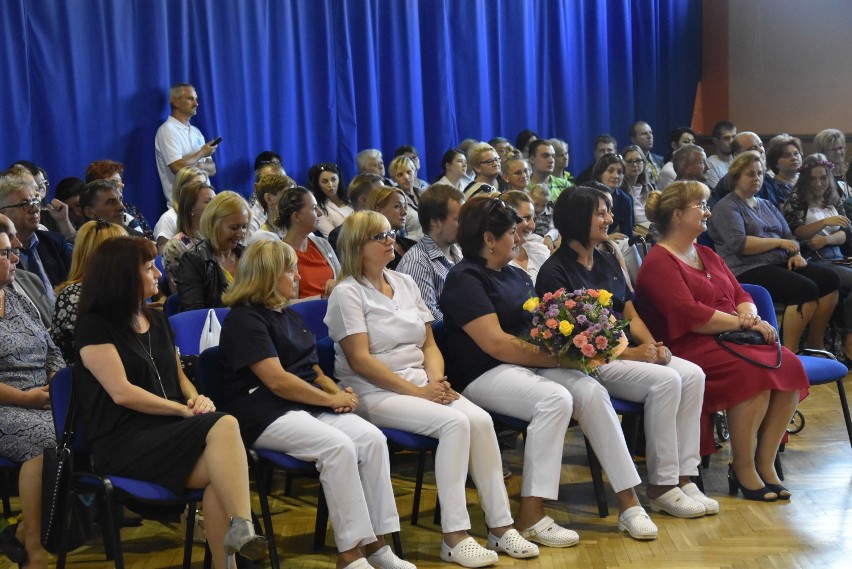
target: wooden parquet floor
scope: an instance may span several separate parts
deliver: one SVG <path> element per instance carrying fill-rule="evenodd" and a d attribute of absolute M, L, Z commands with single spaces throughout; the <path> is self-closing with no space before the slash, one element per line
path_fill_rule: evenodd
<path fill-rule="evenodd" d="M 735 569 L 852 568 L 852 454 L 834 385 L 811 389 L 811 395 L 799 406 L 807 420 L 805 430 L 792 437 L 782 456 L 787 486 L 794 494 L 791 503 L 758 503 L 728 496 L 725 476 L 730 453 L 727 446 L 714 456 L 704 476 L 707 493 L 720 501 L 721 514 L 687 521 L 657 513 L 652 516 L 661 531 L 657 541 L 638 542 L 617 531 L 615 500 L 609 489 L 610 517 L 602 519 L 597 516 L 581 435 L 573 428 L 566 439 L 560 500 L 548 504 L 548 514 L 581 533 L 579 546 L 567 549 L 542 548 L 542 556 L 531 560 L 515 560 L 501 555 L 499 568 L 547 569 L 568 567 L 589 568 L 706 568 Z M 279 494 L 271 501 L 282 567 L 298 569 L 334 568 L 333 537 L 329 529 L 326 548 L 318 553 L 311 550 L 317 481 L 305 480 L 294 483 L 293 498 Z M 403 454 L 395 459 L 393 470 L 406 557 L 423 569 L 446 566 L 439 560 L 440 529 L 431 523 L 435 498 L 434 478 L 427 474 L 422 501 L 420 523 L 416 527 L 409 524 L 415 461 Z M 143 527 L 122 530 L 127 569 L 179 568 L 182 554 L 179 527 L 146 520 Z M 73 569 L 97 569 L 113 566 L 104 560 L 102 546 L 97 542 L 71 553 L 67 565 Z M 515 506 L 520 491 L 521 446 L 503 455 L 515 474 L 506 482 Z M 475 489 L 468 492 L 474 535 L 482 540 L 485 531 Z M 203 549 L 196 546 L 193 568 L 202 567 Z M 646 480 L 644 463 L 638 462 L 641 476 Z M 847 392 L 852 392 L 852 380 L 846 377 Z M 0 557 L 0 567 L 9 566 L 7 559 Z"/>

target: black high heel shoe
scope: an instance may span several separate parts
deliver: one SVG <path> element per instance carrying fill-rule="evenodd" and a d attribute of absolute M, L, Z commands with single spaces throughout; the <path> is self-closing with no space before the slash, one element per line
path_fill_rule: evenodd
<path fill-rule="evenodd" d="M 790 491 L 780 484 L 776 484 L 766 483 L 764 480 L 765 487 L 777 495 L 777 500 L 790 500 L 792 495 Z"/>
<path fill-rule="evenodd" d="M 25 565 L 29 561 L 25 547 L 15 536 L 19 524 L 14 524 L 6 527 L 0 534 L 0 551 L 4 554 L 13 562 L 21 566 Z"/>
<path fill-rule="evenodd" d="M 778 493 L 767 485 L 759 489 L 750 489 L 742 485 L 737 478 L 736 474 L 729 462 L 728 478 L 729 490 L 730 495 L 736 496 L 739 490 L 747 500 L 767 502 L 773 502 L 778 500 Z"/>

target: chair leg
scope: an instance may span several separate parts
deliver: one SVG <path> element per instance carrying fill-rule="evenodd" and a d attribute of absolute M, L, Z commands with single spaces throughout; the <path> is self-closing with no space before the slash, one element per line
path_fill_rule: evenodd
<path fill-rule="evenodd" d="M 212 569 L 212 553 L 208 543 L 205 543 L 205 551 L 203 565 L 203 569 Z"/>
<path fill-rule="evenodd" d="M 279 562 L 277 553 L 277 549 L 268 498 L 269 487 L 267 483 L 266 473 L 259 463 L 254 463 L 254 469 L 255 477 L 258 493 L 265 535 L 267 539 L 268 545 L 270 565 L 273 569 L 279 569 Z"/>
<path fill-rule="evenodd" d="M 392 540 L 394 553 L 401 559 L 404 559 L 404 555 L 403 548 L 399 531 L 392 533 Z"/>
<path fill-rule="evenodd" d="M 197 508 L 197 502 L 189 502 L 188 505 L 186 520 L 186 526 L 184 540 L 184 544 L 183 569 L 191 569 L 192 561 L 192 555 L 195 523 Z"/>
<path fill-rule="evenodd" d="M 838 393 L 843 413 L 850 444 L 852 447 L 852 416 L 850 416 L 850 411 L 844 385 L 844 378 L 842 378 L 837 380 Z"/>
<path fill-rule="evenodd" d="M 3 514 L 5 518 L 11 517 L 10 491 L 12 476 L 13 472 L 7 470 L 3 472 L 2 489 L 2 496 Z"/>
<path fill-rule="evenodd" d="M 323 489 L 320 484 L 318 499 L 317 513 L 313 546 L 313 550 L 317 551 L 324 547 L 329 514 L 328 507 Z"/>
<path fill-rule="evenodd" d="M 412 503 L 411 519 L 410 521 L 411 525 L 417 525 L 419 518 L 419 512 L 425 465 L 425 459 L 426 451 L 422 451 L 418 453 L 418 462 L 415 483 L 415 488 Z"/>
<path fill-rule="evenodd" d="M 441 519 L 442 515 L 441 511 L 441 507 L 439 498 L 436 493 L 436 498 L 434 510 L 433 523 L 435 525 L 441 525 Z"/>
<path fill-rule="evenodd" d="M 599 512 L 599 517 L 604 518 L 608 516 L 608 506 L 602 476 L 602 472 L 600 464 L 592 448 L 588 439 L 584 436 L 587 453 L 594 491 Z"/>
<path fill-rule="evenodd" d="M 114 563 L 115 569 L 124 569 L 123 556 L 120 531 L 121 523 L 121 506 L 115 501 L 111 487 L 107 487 L 104 491 L 105 508 L 104 509 L 107 518 L 105 521 L 110 533 L 113 550 Z"/>

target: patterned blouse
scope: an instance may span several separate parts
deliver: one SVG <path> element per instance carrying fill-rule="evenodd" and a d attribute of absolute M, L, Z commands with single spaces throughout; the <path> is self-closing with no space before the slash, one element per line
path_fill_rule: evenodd
<path fill-rule="evenodd" d="M 60 351 L 65 361 L 68 365 L 75 363 L 76 357 L 74 346 L 74 334 L 76 326 L 78 306 L 83 283 L 74 283 L 65 287 L 57 296 L 55 304 L 53 326 L 50 333 L 54 343 Z"/>

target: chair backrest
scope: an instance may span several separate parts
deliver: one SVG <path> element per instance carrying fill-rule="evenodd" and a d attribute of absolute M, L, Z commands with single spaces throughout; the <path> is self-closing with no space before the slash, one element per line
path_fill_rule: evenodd
<path fill-rule="evenodd" d="M 329 337 L 327 336 L 317 341 L 317 347 L 316 345 L 319 361 L 319 366 L 328 377 L 334 378 L 334 368 L 335 356 L 334 341 Z"/>
<path fill-rule="evenodd" d="M 743 290 L 751 295 L 757 310 L 759 316 L 764 320 L 770 323 L 773 327 L 778 328 L 776 314 L 771 296 L 767 289 L 758 285 L 750 284 L 741 284 Z"/>
<path fill-rule="evenodd" d="M 222 402 L 224 394 L 224 369 L 220 347 L 212 347 L 201 353 L 199 358 L 197 370 L 197 376 L 202 392 L 215 403 Z"/>
<path fill-rule="evenodd" d="M 710 236 L 708 231 L 704 231 L 698 236 L 697 240 L 698 244 L 706 246 L 714 250 L 715 252 L 715 244 Z"/>
<path fill-rule="evenodd" d="M 73 395 L 75 390 L 72 367 L 67 367 L 58 371 L 51 380 L 49 392 L 57 444 L 61 439 L 71 412 L 72 407 L 75 403 Z M 72 442 L 72 449 L 76 452 L 88 452 L 88 448 L 82 422 L 78 412 L 74 419 L 74 436 Z"/>
<path fill-rule="evenodd" d="M 175 343 L 182 355 L 195 355 L 200 354 L 200 341 L 209 309 L 205 309 L 207 308 L 177 313 L 169 317 L 169 322 L 175 334 Z M 213 309 L 221 325 L 230 310 L 227 306 Z"/>
<path fill-rule="evenodd" d="M 328 302 L 325 298 L 294 303 L 289 306 L 304 319 L 312 333 L 315 335 L 317 341 L 329 336 L 328 327 L 324 322 L 324 318 L 326 314 Z"/>
<path fill-rule="evenodd" d="M 167 317 L 170 317 L 180 312 L 180 300 L 178 294 L 175 292 L 170 295 L 167 299 L 164 306 L 164 311 Z"/>

